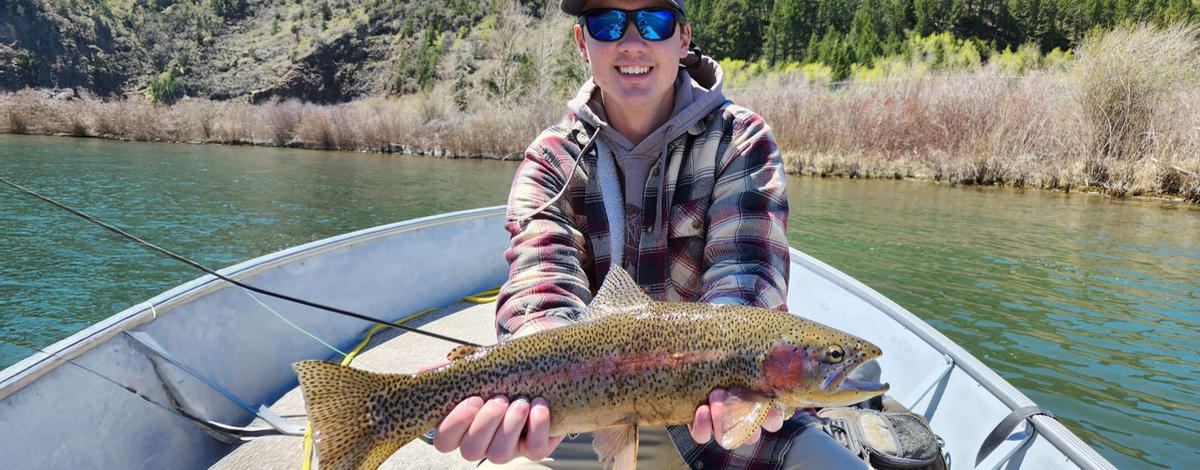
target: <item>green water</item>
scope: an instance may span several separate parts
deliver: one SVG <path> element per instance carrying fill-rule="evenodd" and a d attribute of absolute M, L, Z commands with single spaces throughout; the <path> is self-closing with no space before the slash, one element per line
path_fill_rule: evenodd
<path fill-rule="evenodd" d="M 1200 456 L 1200 311 L 1200 209 L 1172 203 L 1110 200 L 1097 196 L 948 187 L 912 182 L 831 180 L 793 177 L 789 185 L 792 208 L 788 234 L 793 245 L 844 271 L 898 302 L 961 344 L 1038 403 L 1055 411 L 1071 429 L 1120 468 L 1189 468 Z M 0 136 L 0 176 L 20 182 L 208 265 L 225 266 L 294 245 L 350 231 L 431 214 L 503 203 L 515 168 L 513 162 L 469 161 L 239 147 L 130 144 L 94 140 Z M 199 275 L 6 186 L 0 189 L 0 366 L 5 366 L 90 324 Z"/>

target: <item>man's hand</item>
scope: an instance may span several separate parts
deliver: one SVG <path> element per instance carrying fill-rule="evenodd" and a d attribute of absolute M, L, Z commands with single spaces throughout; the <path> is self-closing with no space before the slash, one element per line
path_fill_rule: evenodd
<path fill-rule="evenodd" d="M 507 397 L 497 396 L 486 401 L 479 397 L 471 397 L 458 404 L 436 429 L 433 447 L 446 454 L 458 448 L 464 459 L 471 461 L 486 459 L 493 463 L 504 464 L 518 457 L 525 457 L 533 461 L 544 459 L 559 445 L 565 436 L 553 437 L 549 436 L 550 424 L 548 403 L 543 398 L 535 398 L 531 402 L 524 398 L 518 398 L 510 402 Z M 446 364 L 440 363 L 420 368 L 422 372 Z"/>
<path fill-rule="evenodd" d="M 714 438 L 719 442 L 723 436 L 724 430 L 721 424 L 724 417 L 726 393 L 724 389 L 717 388 L 710 392 L 708 403 L 697 408 L 693 423 L 689 425 L 691 435 L 697 444 L 703 444 Z M 760 439 L 762 430 L 770 432 L 778 431 L 783 425 L 784 418 L 781 411 L 778 407 L 771 407 L 765 418 L 761 427 L 755 430 L 753 434 L 744 444 L 754 444 Z"/>

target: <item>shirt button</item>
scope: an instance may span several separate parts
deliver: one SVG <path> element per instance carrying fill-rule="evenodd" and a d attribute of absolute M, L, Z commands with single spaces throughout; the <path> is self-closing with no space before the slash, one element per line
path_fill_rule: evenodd
<path fill-rule="evenodd" d="M 657 166 L 653 168 L 651 172 L 651 176 L 658 176 L 660 172 L 659 168 Z"/>
<path fill-rule="evenodd" d="M 698 230 L 702 228 L 702 222 L 699 220 L 693 220 L 691 226 L 692 224 L 692 228 Z"/>
<path fill-rule="evenodd" d="M 698 470 L 702 469 L 704 466 L 703 462 L 699 461 L 697 461 L 693 463 L 693 467 Z"/>

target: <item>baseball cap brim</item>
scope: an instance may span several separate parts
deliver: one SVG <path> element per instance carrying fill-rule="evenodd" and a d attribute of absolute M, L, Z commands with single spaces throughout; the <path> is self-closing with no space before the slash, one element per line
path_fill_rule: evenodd
<path fill-rule="evenodd" d="M 586 0 L 560 0 L 560 9 L 565 13 L 572 16 L 578 16 L 582 15 Z M 686 13 L 683 0 L 667 0 L 667 2 L 680 11 Z"/>

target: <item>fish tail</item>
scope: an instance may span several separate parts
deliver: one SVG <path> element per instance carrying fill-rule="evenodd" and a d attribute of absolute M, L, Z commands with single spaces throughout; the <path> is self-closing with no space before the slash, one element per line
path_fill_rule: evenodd
<path fill-rule="evenodd" d="M 410 376 L 397 374 L 391 375 L 378 374 L 320 361 L 305 361 L 292 364 L 301 386 L 310 423 L 314 432 L 318 458 L 322 469 L 375 469 L 400 447 L 419 436 L 425 429 L 418 420 L 396 420 L 385 394 L 400 393 L 412 388 L 416 381 Z"/>

